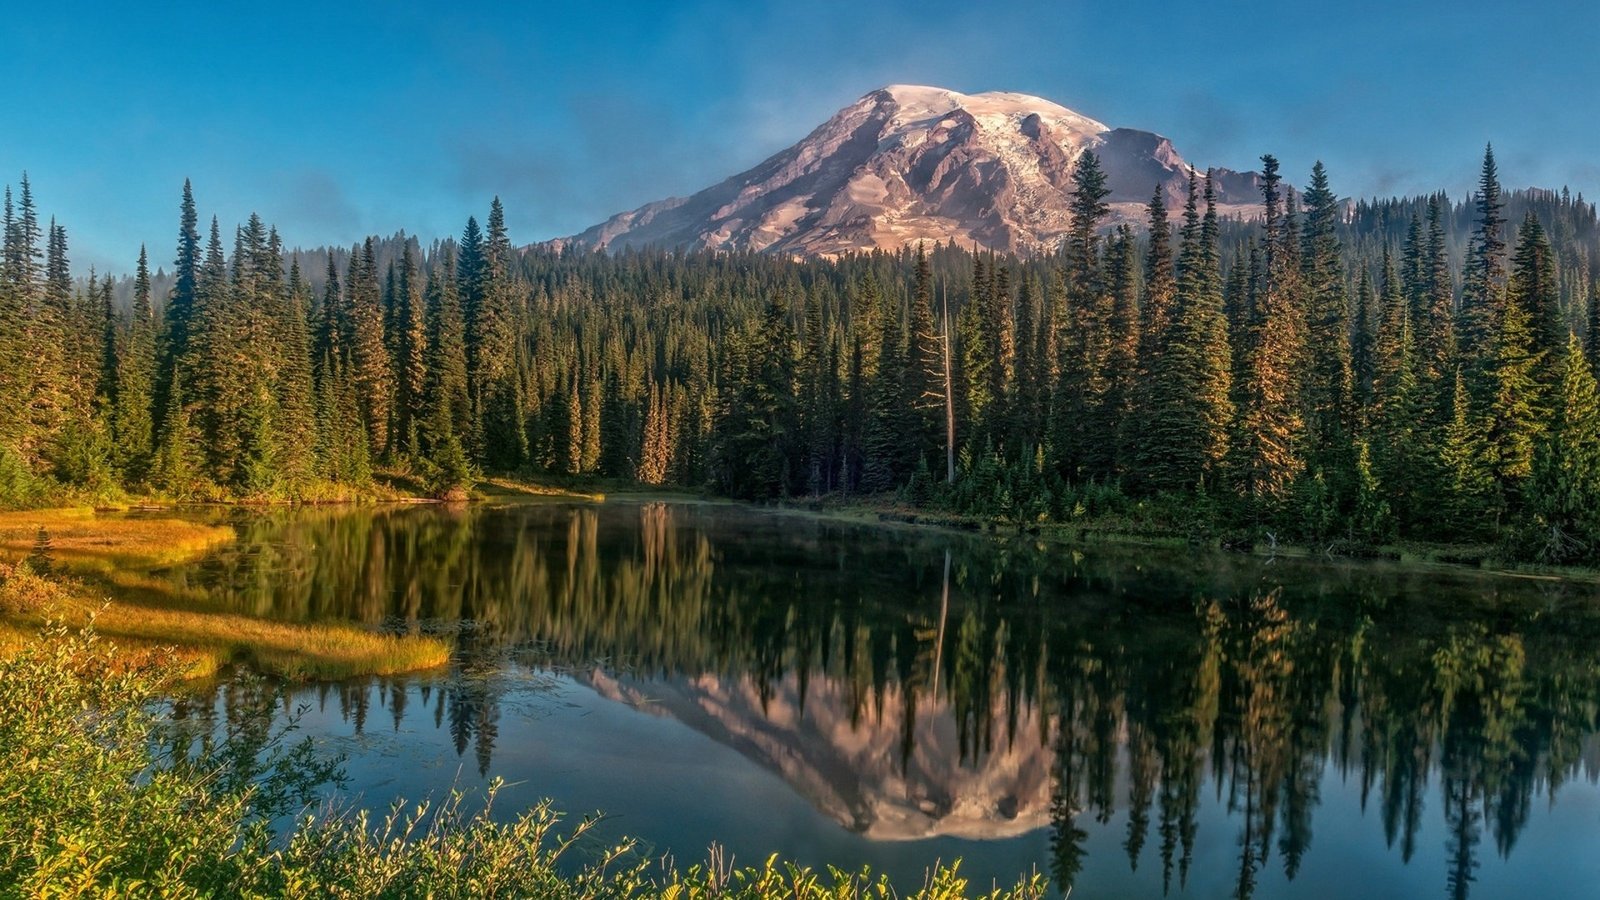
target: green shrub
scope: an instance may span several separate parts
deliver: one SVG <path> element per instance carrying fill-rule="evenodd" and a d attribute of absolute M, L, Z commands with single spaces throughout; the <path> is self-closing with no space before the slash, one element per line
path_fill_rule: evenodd
<path fill-rule="evenodd" d="M 286 729 L 270 727 L 281 695 L 264 682 L 245 682 L 237 692 L 251 701 L 231 710 L 228 727 L 187 732 L 161 710 L 169 677 L 157 668 L 119 669 L 95 638 L 58 631 L 0 664 L 0 896 L 389 898 L 524 897 L 555 898 L 857 898 L 890 896 L 886 880 L 869 872 L 815 871 L 770 859 L 760 867 L 731 868 L 713 851 L 711 862 L 684 870 L 650 864 L 624 842 L 585 862 L 564 859 L 597 821 L 587 818 L 568 830 L 547 802 L 504 822 L 492 817 L 494 787 L 483 810 L 469 813 L 459 792 L 437 806 L 396 803 L 380 823 L 364 813 L 303 818 L 284 833 L 275 832 L 269 822 L 307 803 L 337 772 L 304 741 L 290 745 Z M 967 887 L 953 866 L 936 870 L 914 896 L 941 900 L 966 896 Z M 1046 882 L 1040 876 L 991 897 L 1042 898 Z"/>

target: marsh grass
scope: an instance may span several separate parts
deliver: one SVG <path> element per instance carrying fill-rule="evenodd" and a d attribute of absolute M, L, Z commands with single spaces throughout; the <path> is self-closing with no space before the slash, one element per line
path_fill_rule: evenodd
<path fill-rule="evenodd" d="M 232 527 L 161 516 L 104 516 L 89 510 L 51 510 L 0 514 L 0 655 L 13 654 L 30 640 L 39 638 L 51 622 L 82 628 L 92 622 L 98 633 L 111 641 L 125 664 L 136 667 L 148 661 L 163 661 L 192 678 L 207 677 L 234 663 L 288 678 L 337 680 L 362 675 L 388 675 L 440 666 L 448 661 L 451 645 L 437 636 L 377 633 L 355 625 L 336 623 L 301 624 L 275 621 L 220 609 L 202 590 L 177 588 L 149 575 L 151 569 L 191 561 L 235 539 Z M 41 558 L 41 531 L 49 538 Z"/>

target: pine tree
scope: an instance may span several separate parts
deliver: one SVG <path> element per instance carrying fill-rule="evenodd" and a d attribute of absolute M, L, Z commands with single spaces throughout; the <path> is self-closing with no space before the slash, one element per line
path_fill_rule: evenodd
<path fill-rule="evenodd" d="M 1227 446 L 1228 425 L 1233 416 L 1231 396 L 1231 362 L 1216 241 L 1217 226 L 1213 187 L 1207 176 L 1205 219 L 1201 220 L 1196 207 L 1197 177 L 1191 171 L 1173 313 L 1165 350 L 1155 361 L 1150 417 L 1139 464 L 1146 480 L 1159 490 L 1186 490 L 1211 486 Z"/>
<path fill-rule="evenodd" d="M 671 425 L 668 419 L 668 410 L 658 384 L 652 383 L 649 385 L 642 451 L 635 476 L 637 481 L 647 484 L 660 485 L 665 481 L 671 462 Z"/>
<path fill-rule="evenodd" d="M 119 359 L 116 376 L 117 386 L 113 429 L 119 454 L 118 466 L 132 484 L 142 483 L 149 473 L 154 445 L 154 395 L 157 359 L 156 329 L 151 296 L 151 280 L 145 248 L 141 246 L 134 284 L 132 315 L 124 352 Z"/>
<path fill-rule="evenodd" d="M 1374 348 L 1372 402 L 1373 467 L 1377 478 L 1386 488 L 1391 508 L 1404 528 L 1419 519 L 1422 498 L 1426 496 L 1433 465 L 1427 439 L 1430 433 L 1425 412 L 1429 407 L 1427 394 L 1421 381 L 1412 332 L 1412 307 L 1391 257 L 1385 251 L 1384 266 L 1382 318 Z"/>
<path fill-rule="evenodd" d="M 988 373 L 989 410 L 982 429 L 985 437 L 998 445 L 1005 443 L 1008 428 L 1012 420 L 1012 400 L 1016 375 L 1017 342 L 1010 267 L 1002 261 L 994 270 L 992 289 L 988 293 L 988 306 L 984 318 L 986 338 L 992 352 Z"/>
<path fill-rule="evenodd" d="M 1427 221 L 1427 241 L 1421 259 L 1420 286 L 1416 308 L 1415 328 L 1419 361 L 1423 378 L 1436 387 L 1443 385 L 1443 394 L 1449 394 L 1448 386 L 1456 367 L 1457 343 L 1455 317 L 1454 291 L 1446 252 L 1441 197 L 1435 195 L 1429 199 Z"/>
<path fill-rule="evenodd" d="M 275 395 L 277 410 L 277 439 L 282 481 L 297 497 L 303 489 L 318 477 L 318 460 L 316 452 L 318 433 L 315 380 L 312 362 L 312 342 L 308 321 L 311 287 L 305 282 L 297 260 L 292 263 L 285 302 L 281 304 L 279 320 L 279 360 Z"/>
<path fill-rule="evenodd" d="M 913 259 L 913 280 L 909 312 L 906 366 L 904 370 L 905 384 L 902 395 L 911 401 L 911 414 L 906 418 L 908 430 L 900 432 L 905 443 L 901 456 L 905 469 L 909 471 L 931 458 L 945 444 L 943 423 L 945 407 L 944 373 L 945 355 L 938 317 L 933 310 L 934 296 L 931 269 L 924 249 L 919 245 Z"/>
<path fill-rule="evenodd" d="M 1263 247 L 1265 256 L 1262 280 L 1255 290 L 1257 302 L 1239 388 L 1232 465 L 1236 490 L 1248 500 L 1269 506 L 1286 498 L 1302 467 L 1303 424 L 1298 365 L 1304 352 L 1302 288 L 1291 252 L 1295 242 L 1291 229 L 1286 227 L 1275 157 L 1264 155 L 1262 176 L 1265 205 Z"/>
<path fill-rule="evenodd" d="M 973 274 L 968 296 L 957 317 L 956 328 L 961 386 L 958 419 L 966 438 L 966 445 L 974 451 L 980 451 L 992 439 L 988 427 L 995 417 L 991 413 L 994 385 L 992 368 L 998 364 L 996 349 L 990 344 L 990 329 L 988 321 L 994 309 L 993 289 L 983 255 L 974 253 Z"/>
<path fill-rule="evenodd" d="M 1553 399 L 1551 423 L 1536 452 L 1528 491 L 1529 537 L 1539 558 L 1550 563 L 1593 562 L 1600 547 L 1600 400 L 1594 376 L 1575 337 L 1571 337 L 1561 357 L 1561 378 Z"/>
<path fill-rule="evenodd" d="M 384 338 L 384 317 L 377 265 L 375 241 L 370 237 L 352 252 L 347 274 L 345 303 L 350 323 L 349 373 L 354 385 L 360 411 L 360 421 L 366 426 L 370 455 L 381 455 L 391 450 L 394 380 L 393 369 Z"/>
<path fill-rule="evenodd" d="M 1584 352 L 1593 372 L 1600 378 L 1600 287 L 1590 284 L 1587 293 L 1587 328 Z"/>
<path fill-rule="evenodd" d="M 1358 280 L 1354 317 L 1351 333 L 1351 366 L 1357 423 L 1358 429 L 1364 425 L 1373 402 L 1373 387 L 1375 375 L 1374 342 L 1374 311 L 1376 304 L 1370 274 L 1363 267 Z M 1389 250 L 1384 248 L 1384 268 L 1389 268 L 1392 264 L 1389 258 Z"/>
<path fill-rule="evenodd" d="M 1319 464 L 1343 465 L 1350 445 L 1351 405 L 1353 370 L 1349 305 L 1343 268 L 1343 251 L 1336 231 L 1340 217 L 1339 201 L 1329 186 L 1325 168 L 1320 161 L 1313 167 L 1311 183 L 1304 196 L 1307 209 L 1306 228 L 1303 236 L 1302 271 L 1303 288 L 1309 312 L 1309 325 L 1305 337 L 1309 368 L 1304 381 L 1307 436 Z"/>
<path fill-rule="evenodd" d="M 1111 208 L 1105 203 L 1110 191 L 1094 151 L 1084 149 L 1074 169 L 1069 229 L 1063 246 L 1064 316 L 1059 322 L 1059 372 L 1052 414 L 1056 417 L 1051 429 L 1061 474 L 1070 480 L 1108 473 L 1110 466 L 1109 442 L 1097 415 L 1105 399 L 1107 358 L 1109 354 L 1109 305 L 1101 256 L 1099 230 Z"/>
<path fill-rule="evenodd" d="M 431 453 L 435 441 L 444 441 L 444 428 L 460 442 L 468 440 L 473 432 L 468 373 L 466 333 L 457 281 L 457 268 L 451 250 L 447 247 L 435 264 L 428 280 L 426 297 L 427 317 L 427 374 L 425 400 L 432 425 L 424 436 Z"/>
<path fill-rule="evenodd" d="M 1486 450 L 1499 494 L 1499 509 L 1503 512 L 1519 508 L 1523 484 L 1531 473 L 1534 451 L 1541 436 L 1545 419 L 1537 377 L 1544 355 L 1535 350 L 1529 314 L 1518 304 L 1507 304 L 1500 317 L 1500 327 L 1493 346 L 1487 373 L 1492 391 L 1489 414 Z"/>
<path fill-rule="evenodd" d="M 838 383 L 833 352 L 832 330 L 824 321 L 824 297 L 812 290 L 806 301 L 804 347 L 800 364 L 799 411 L 805 446 L 807 489 L 814 495 L 833 490 L 835 477 L 834 467 L 837 457 Z M 655 423 L 662 432 L 652 438 L 661 446 L 670 447 L 673 425 L 669 422 L 670 390 L 664 393 L 658 390 L 658 396 L 649 402 L 660 408 L 653 413 L 647 410 L 646 423 L 646 444 L 651 443 L 650 427 Z M 659 478 L 664 479 L 671 462 L 669 453 L 659 460 Z"/>
<path fill-rule="evenodd" d="M 472 443 L 482 447 L 486 465 L 506 471 L 520 467 L 527 458 L 527 442 L 523 419 L 523 400 L 516 376 L 516 346 L 513 296 L 516 291 L 511 279 L 511 247 L 505 226 L 503 209 L 497 196 L 491 206 L 472 306 L 476 313 L 469 318 L 469 336 L 475 336 L 475 353 L 469 353 L 469 386 L 477 402 L 480 439 Z M 620 473 L 623 467 L 613 464 L 612 473 Z M 614 453 L 626 449 L 613 443 Z"/>
<path fill-rule="evenodd" d="M 1549 239 L 1537 217 L 1530 210 L 1521 225 L 1507 286 L 1507 303 L 1519 306 L 1529 319 L 1532 352 L 1541 355 L 1542 364 L 1536 374 L 1542 389 L 1553 390 L 1562 377 L 1564 362 L 1561 357 L 1566 348 L 1569 330 L 1561 309 L 1561 293 L 1558 268 Z"/>
<path fill-rule="evenodd" d="M 397 442 L 400 452 L 410 454 L 420 452 L 419 437 L 428 416 L 426 387 L 428 382 L 427 353 L 429 343 L 421 273 L 408 240 L 404 246 L 397 275 L 395 308 L 397 365 L 396 410 Z"/>
<path fill-rule="evenodd" d="M 204 459 L 201 452 L 201 437 L 193 425 L 192 418 L 182 379 L 182 370 L 179 368 L 169 389 L 168 402 L 151 473 L 151 482 L 164 493 L 178 499 L 196 498 L 202 489 Z"/>
<path fill-rule="evenodd" d="M 1111 302 L 1108 353 L 1106 359 L 1106 392 L 1097 419 L 1102 424 L 1104 434 L 1116 436 L 1115 457 L 1111 470 L 1120 473 L 1128 468 L 1133 458 L 1135 442 L 1133 407 L 1139 376 L 1140 313 L 1139 306 L 1140 280 L 1136 241 L 1131 227 L 1125 224 L 1119 227 L 1106 253 L 1106 273 Z"/>
<path fill-rule="evenodd" d="M 1439 455 L 1443 476 L 1440 533 L 1460 536 L 1482 533 L 1484 512 L 1496 485 L 1487 457 L 1491 450 L 1481 422 L 1474 420 L 1471 400 L 1463 374 L 1458 370 L 1454 378 L 1448 419 L 1443 434 Z"/>
<path fill-rule="evenodd" d="M 1504 204 L 1498 179 L 1496 163 L 1491 146 L 1486 148 L 1479 181 L 1476 205 L 1478 220 L 1467 262 L 1461 307 L 1461 349 L 1467 360 L 1488 363 L 1493 355 L 1485 351 L 1495 339 L 1504 295 L 1506 276 L 1505 271 Z"/>
<path fill-rule="evenodd" d="M 207 459 L 206 474 L 209 480 L 223 486 L 237 485 L 247 436 L 244 426 L 245 411 L 252 398 L 249 374 L 243 365 L 243 324 L 235 303 L 217 220 L 213 218 L 204 262 L 197 280 L 195 309 L 189 337 L 189 352 L 182 362 L 185 388 L 193 398 L 195 417 L 194 424 L 201 436 Z"/>
<path fill-rule="evenodd" d="M 565 458 L 565 472 L 570 475 L 580 474 L 583 470 L 584 440 L 584 417 L 576 377 L 569 386 L 566 422 L 568 429 Z"/>
<path fill-rule="evenodd" d="M 187 358 L 189 351 L 189 338 L 197 302 L 198 281 L 202 262 L 202 249 L 196 207 L 190 182 L 185 178 L 180 207 L 180 224 L 174 272 L 174 286 L 162 313 L 152 414 L 157 420 L 158 432 L 166 420 L 172 385 L 181 361 Z"/>

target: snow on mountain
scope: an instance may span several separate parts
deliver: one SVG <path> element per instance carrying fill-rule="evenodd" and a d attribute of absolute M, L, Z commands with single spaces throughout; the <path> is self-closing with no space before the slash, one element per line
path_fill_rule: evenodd
<path fill-rule="evenodd" d="M 1021 93 L 993 92 L 969 95 L 935 87 L 893 84 L 868 94 L 840 111 L 798 143 L 744 172 L 686 198 L 665 199 L 619 215 L 559 243 L 597 249 L 652 246 L 692 249 L 754 250 L 801 256 L 820 256 L 873 248 L 893 249 L 918 241 L 944 241 L 1026 253 L 1055 248 L 1068 228 L 1072 169 L 1084 149 L 1094 149 L 1106 172 L 1113 215 L 1138 220 L 1157 186 L 1175 211 L 1183 202 L 1189 165 L 1166 138 L 1154 133 L 1108 126 L 1047 100 Z M 1216 170 L 1218 194 L 1225 213 L 1258 202 L 1255 175 Z"/>

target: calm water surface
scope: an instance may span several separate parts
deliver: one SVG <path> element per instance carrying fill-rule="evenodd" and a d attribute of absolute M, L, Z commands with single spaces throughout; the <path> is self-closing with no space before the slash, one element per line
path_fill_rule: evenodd
<path fill-rule="evenodd" d="M 604 810 L 607 836 L 634 835 L 648 854 L 698 862 L 714 841 L 744 864 L 778 853 L 810 865 L 873 866 L 913 888 L 933 861 L 956 859 L 979 886 L 1039 871 L 1076 897 L 1600 897 L 1600 601 L 1592 586 L 1352 563 L 1292 561 L 1122 548 L 1079 550 L 970 536 L 838 523 L 711 503 L 550 503 L 490 507 L 234 513 L 239 543 L 203 562 L 161 574 L 249 613 L 298 621 L 351 620 L 383 628 L 458 632 L 459 654 L 448 671 L 295 688 L 303 731 L 346 758 L 353 801 L 373 807 L 508 780 L 496 808 L 506 815 L 548 796 L 572 815 Z M 225 711 L 237 691 L 225 684 L 198 711 Z"/>

